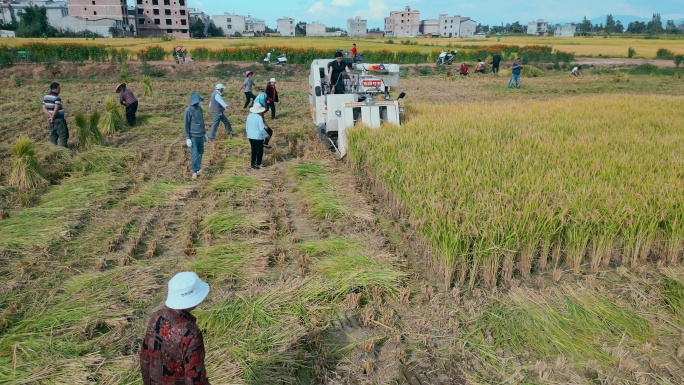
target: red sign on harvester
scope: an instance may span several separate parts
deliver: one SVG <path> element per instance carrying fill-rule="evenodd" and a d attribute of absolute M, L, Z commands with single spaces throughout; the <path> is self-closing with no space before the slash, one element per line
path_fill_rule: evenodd
<path fill-rule="evenodd" d="M 363 82 L 363 87 L 381 87 L 382 85 L 382 80 L 376 79 L 364 79 Z"/>

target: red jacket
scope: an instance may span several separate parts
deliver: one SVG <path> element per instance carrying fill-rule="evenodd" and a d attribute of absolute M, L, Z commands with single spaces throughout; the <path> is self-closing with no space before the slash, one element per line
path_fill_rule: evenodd
<path fill-rule="evenodd" d="M 269 100 L 275 102 L 279 102 L 278 93 L 276 87 L 270 83 L 269 83 L 266 88 L 267 101 Z"/>

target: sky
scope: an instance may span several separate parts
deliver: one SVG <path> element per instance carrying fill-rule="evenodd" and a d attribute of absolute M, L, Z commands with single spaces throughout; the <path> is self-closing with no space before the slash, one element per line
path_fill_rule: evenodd
<path fill-rule="evenodd" d="M 518 21 L 524 25 L 533 20 L 542 19 L 553 23 L 572 22 L 580 22 L 585 16 L 590 19 L 610 14 L 636 16 L 650 19 L 653 13 L 660 13 L 663 22 L 669 19 L 677 20 L 684 18 L 684 0 L 573 0 L 569 1 L 549 0 L 475 0 L 465 1 L 443 0 L 271 0 L 245 1 L 206 0 L 188 0 L 188 7 L 199 9 L 210 16 L 225 13 L 230 13 L 264 19 L 270 28 L 276 28 L 276 19 L 284 17 L 294 18 L 296 22 L 304 21 L 308 23 L 317 21 L 329 27 L 338 27 L 346 30 L 346 19 L 358 16 L 368 21 L 368 28 L 383 28 L 384 18 L 388 16 L 390 11 L 402 11 L 407 6 L 420 11 L 420 19 L 438 19 L 440 14 L 467 16 L 481 24 L 496 25 L 511 23 Z"/>

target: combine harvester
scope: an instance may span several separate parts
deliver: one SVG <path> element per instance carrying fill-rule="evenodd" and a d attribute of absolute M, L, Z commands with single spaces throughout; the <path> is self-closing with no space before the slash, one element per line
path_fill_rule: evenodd
<path fill-rule="evenodd" d="M 351 74 L 355 82 L 346 74 L 341 75 L 339 81 L 344 81 L 345 94 L 332 94 L 331 90 L 335 86 L 327 83 L 328 65 L 333 59 L 317 59 L 312 62 L 309 76 L 310 92 L 309 98 L 313 120 L 317 127 L 318 134 L 325 144 L 341 158 L 346 155 L 347 141 L 345 130 L 358 124 L 362 124 L 374 128 L 379 128 L 384 122 L 400 125 L 400 116 L 403 112 L 403 107 L 399 107 L 399 100 L 406 95 L 402 92 L 397 99 L 390 99 L 390 86 L 398 86 L 399 72 L 399 64 L 384 64 L 352 63 L 352 58 L 342 58 L 352 67 Z"/>

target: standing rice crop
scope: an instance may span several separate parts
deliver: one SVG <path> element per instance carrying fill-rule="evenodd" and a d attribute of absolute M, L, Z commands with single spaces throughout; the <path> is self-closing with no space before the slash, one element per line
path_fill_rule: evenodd
<path fill-rule="evenodd" d="M 124 113 L 123 107 L 119 105 L 119 103 L 117 99 L 113 97 L 109 97 L 104 101 L 105 112 L 99 122 L 98 127 L 103 133 L 108 134 L 120 131 L 124 128 L 125 124 L 123 117 Z"/>
<path fill-rule="evenodd" d="M 43 173 L 40 164 L 36 161 L 34 145 L 31 140 L 27 138 L 21 138 L 12 146 L 11 151 L 14 156 L 9 177 L 9 185 L 16 186 L 26 189 L 31 189 L 47 185 L 48 181 L 43 177 Z"/>
<path fill-rule="evenodd" d="M 655 258 L 668 263 L 678 262 L 684 247 L 684 181 L 681 177 L 684 166 L 684 136 L 682 132 L 684 101 L 683 97 L 604 95 L 548 101 L 505 101 L 493 108 L 483 104 L 459 106 L 415 106 L 415 115 L 403 127 L 386 127 L 381 130 L 354 128 L 349 134 L 351 160 L 360 172 L 364 172 L 376 190 L 385 194 L 390 204 L 409 213 L 409 223 L 425 241 L 425 250 L 431 262 L 444 274 L 445 284 L 461 283 L 493 285 L 510 280 L 516 269 L 525 277 L 534 267 L 543 269 L 548 261 L 576 271 L 603 268 L 614 262 L 635 267 Z"/>

